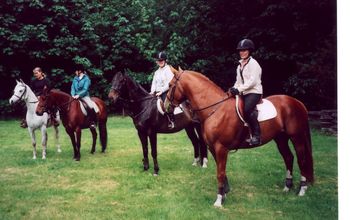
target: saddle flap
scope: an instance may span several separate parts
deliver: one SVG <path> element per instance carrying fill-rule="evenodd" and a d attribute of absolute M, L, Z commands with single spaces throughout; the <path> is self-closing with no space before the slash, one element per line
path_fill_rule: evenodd
<path fill-rule="evenodd" d="M 259 122 L 267 120 L 273 118 L 277 116 L 277 111 L 274 105 L 269 100 L 265 99 L 261 99 L 261 100 L 256 106 L 256 108 L 258 112 L 258 118 L 257 118 Z M 243 113 L 244 103 L 243 99 L 240 97 L 239 97 L 237 102 L 236 103 L 236 107 L 237 107 L 239 112 L 237 113 L 241 115 L 240 119 L 244 121 L 242 116 L 244 115 Z"/>
<path fill-rule="evenodd" d="M 163 115 L 165 114 L 165 110 L 164 103 L 161 99 L 162 98 L 158 98 L 157 101 L 157 108 L 159 112 Z M 181 113 L 184 111 L 179 107 L 175 107 L 174 112 L 173 114 L 176 115 Z"/>

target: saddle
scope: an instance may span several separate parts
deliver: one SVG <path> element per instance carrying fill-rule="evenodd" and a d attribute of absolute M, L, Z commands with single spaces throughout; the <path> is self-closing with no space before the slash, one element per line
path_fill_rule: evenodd
<path fill-rule="evenodd" d="M 165 110 L 164 103 L 161 98 L 157 98 L 157 108 L 160 114 L 161 113 L 163 115 L 165 114 Z M 173 114 L 176 115 L 184 112 L 183 111 L 182 105 L 181 103 L 179 107 L 175 107 Z"/>
<path fill-rule="evenodd" d="M 265 99 L 261 99 L 259 103 L 256 106 L 255 112 L 256 110 L 258 114 L 257 120 L 258 119 L 259 122 L 268 120 L 273 118 L 277 116 L 277 112 L 275 106 L 269 100 Z M 247 124 L 244 119 L 243 114 L 244 101 L 243 100 L 240 96 L 236 101 L 235 107 L 240 118 L 245 124 Z"/>

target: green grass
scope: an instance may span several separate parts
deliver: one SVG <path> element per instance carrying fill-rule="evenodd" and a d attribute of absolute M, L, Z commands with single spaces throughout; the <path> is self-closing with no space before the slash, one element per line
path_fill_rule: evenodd
<path fill-rule="evenodd" d="M 143 172 L 141 146 L 130 118 L 110 117 L 108 123 L 109 140 L 106 154 L 101 154 L 99 143 L 95 155 L 90 154 L 91 137 L 88 130 L 83 130 L 81 162 L 72 161 L 72 149 L 68 136 L 61 127 L 61 135 L 62 153 L 57 153 L 53 141 L 53 130 L 49 128 L 49 146 L 46 160 L 41 160 L 41 146 L 38 147 L 38 160 L 32 160 L 32 148 L 27 130 L 19 128 L 18 121 L 12 120 L 0 121 L 0 219 L 151 219 L 284 219 L 338 219 L 337 181 L 337 137 L 326 136 L 314 131 L 312 135 L 316 183 L 308 189 L 306 197 L 295 196 L 297 186 L 289 193 L 282 193 L 285 173 L 284 163 L 273 142 L 259 148 L 230 153 L 227 168 L 227 173 L 231 189 L 222 209 L 214 208 L 217 187 L 215 163 L 210 155 L 209 160 L 209 167 L 205 169 L 191 166 L 193 155 L 192 147 L 184 132 L 167 135 L 158 135 L 158 159 L 160 167 L 160 175 L 156 177 L 152 176 L 153 164 L 150 154 L 151 170 Z M 294 182 L 298 186 L 299 171 L 295 162 Z"/>

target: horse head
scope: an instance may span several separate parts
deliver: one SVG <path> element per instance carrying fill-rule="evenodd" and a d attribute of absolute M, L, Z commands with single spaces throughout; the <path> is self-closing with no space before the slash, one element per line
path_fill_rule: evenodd
<path fill-rule="evenodd" d="M 117 72 L 113 78 L 112 83 L 112 85 L 108 95 L 108 98 L 112 100 L 114 103 L 120 98 L 125 98 L 127 87 L 127 76 L 125 73 L 121 72 Z"/>
<path fill-rule="evenodd" d="M 39 97 L 39 101 L 38 105 L 36 109 L 36 114 L 40 116 L 42 116 L 44 113 L 45 112 L 49 110 L 53 104 L 52 103 L 53 101 L 50 95 L 50 89 L 45 86 L 43 90 L 43 92 L 41 96 Z"/>
<path fill-rule="evenodd" d="M 20 81 L 16 80 L 17 84 L 14 89 L 14 92 L 12 96 L 9 101 L 10 104 L 14 104 L 21 100 L 25 99 L 26 98 L 27 90 L 27 86 L 23 81 L 21 78 Z"/>
<path fill-rule="evenodd" d="M 174 77 L 173 78 L 170 82 L 169 84 L 169 88 L 164 104 L 165 109 L 167 113 L 171 113 L 173 112 L 175 107 L 179 106 L 179 104 L 186 100 L 186 98 L 183 91 L 183 88 L 180 81 L 181 77 L 184 72 L 184 70 L 182 70 L 179 66 L 179 70 L 176 72 L 172 72 L 174 73 Z"/>

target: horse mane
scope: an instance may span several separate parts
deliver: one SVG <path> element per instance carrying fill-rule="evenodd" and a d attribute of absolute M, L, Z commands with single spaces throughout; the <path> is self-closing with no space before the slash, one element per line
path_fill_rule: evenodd
<path fill-rule="evenodd" d="M 127 74 L 124 75 L 129 79 L 129 80 L 135 87 L 136 88 L 141 91 L 147 95 L 150 95 L 148 91 L 146 91 L 146 89 L 140 84 L 130 76 Z"/>

